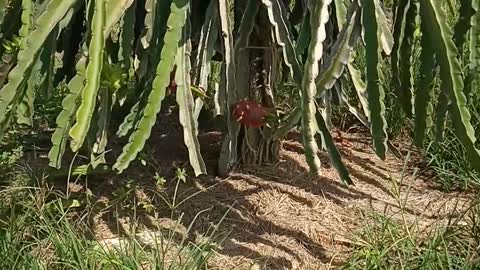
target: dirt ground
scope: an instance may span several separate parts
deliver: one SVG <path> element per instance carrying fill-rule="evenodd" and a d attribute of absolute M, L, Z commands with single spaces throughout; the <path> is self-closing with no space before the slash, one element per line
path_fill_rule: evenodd
<path fill-rule="evenodd" d="M 175 193 L 175 182 L 169 183 L 163 192 L 170 195 L 177 194 L 177 202 L 187 199 L 185 203 L 178 205 L 173 212 L 177 217 L 182 214 L 182 225 L 194 224 L 188 234 L 190 241 L 198 241 L 200 235 L 208 234 L 212 227 L 217 229 L 217 234 L 225 237 L 222 245 L 210 261 L 210 269 L 301 269 L 306 270 L 329 269 L 339 265 L 346 257 L 354 242 L 353 233 L 362 227 L 362 214 L 372 210 L 388 214 L 408 222 L 415 222 L 424 227 L 449 219 L 454 211 L 469 199 L 458 193 L 444 193 L 431 186 L 425 177 L 412 177 L 414 160 L 408 164 L 408 174 L 402 178 L 403 161 L 389 156 L 385 162 L 375 156 L 366 135 L 341 133 L 341 138 L 335 138 L 356 186 L 345 187 L 341 184 L 335 169 L 331 167 L 328 157 L 324 152 L 320 152 L 323 170 L 321 176 L 311 178 L 297 135 L 293 134 L 283 142 L 280 161 L 277 165 L 252 168 L 243 168 L 226 179 L 207 177 L 196 180 L 197 185 L 182 184 Z M 136 165 L 121 181 L 114 175 L 107 181 L 89 181 L 88 187 L 105 205 L 116 198 L 112 194 L 122 181 L 133 180 L 139 188 L 135 192 L 137 201 L 145 200 L 152 204 L 154 211 L 138 211 L 135 218 L 141 223 L 138 231 L 154 231 L 171 226 L 172 211 L 154 190 L 158 190 L 152 178 L 152 169 Z M 171 177 L 174 167 L 187 167 L 185 150 L 182 146 L 181 137 L 154 130 L 148 151 L 150 157 L 148 161 L 159 175 Z M 112 224 L 112 208 L 92 215 L 91 221 L 96 238 L 110 242 L 129 231 L 129 209 L 114 210 L 122 222 Z M 214 147 L 219 145 L 219 135 L 215 133 L 207 133 L 199 135 L 203 147 Z M 401 186 L 401 201 L 408 197 L 404 210 L 405 216 L 400 215 L 395 186 Z M 210 168 L 216 163 L 216 152 L 207 150 L 204 157 Z M 404 152 L 408 145 L 396 145 Z"/>

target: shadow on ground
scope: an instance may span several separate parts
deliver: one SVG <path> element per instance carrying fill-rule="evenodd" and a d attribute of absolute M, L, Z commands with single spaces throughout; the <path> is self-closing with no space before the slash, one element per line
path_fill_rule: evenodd
<path fill-rule="evenodd" d="M 294 133 L 283 144 L 280 162 L 274 166 L 262 167 L 248 167 L 234 173 L 227 179 L 205 177 L 177 185 L 175 178 L 175 169 L 188 167 L 186 152 L 177 128 L 167 132 L 155 130 L 146 152 L 147 166 L 136 164 L 124 176 L 110 175 L 100 178 L 80 179 L 69 187 L 73 195 L 84 196 L 86 190 L 90 191 L 96 201 L 89 209 L 87 217 L 92 227 L 92 237 L 109 240 L 129 233 L 133 219 L 140 230 L 157 231 L 172 225 L 171 218 L 180 219 L 185 228 L 193 224 L 190 231 L 178 232 L 177 238 L 187 237 L 192 243 L 215 228 L 217 237 L 224 238 L 222 246 L 211 260 L 212 269 L 250 269 L 255 264 L 261 269 L 326 269 L 340 264 L 350 250 L 352 233 L 360 226 L 359 214 L 368 209 L 393 212 L 398 211 L 398 202 L 392 191 L 394 181 L 402 187 L 412 187 L 406 209 L 410 219 L 430 223 L 445 217 L 455 207 L 453 202 L 459 194 L 444 194 L 425 185 L 423 179 L 399 179 L 403 163 L 390 157 L 384 162 L 377 159 L 366 140 L 360 139 L 354 134 L 344 134 L 342 139 L 351 142 L 348 146 L 339 145 L 343 157 L 356 185 L 351 187 L 342 186 L 325 153 L 319 153 L 323 168 L 321 176 L 313 177 L 308 174 L 308 167 L 303 156 L 303 150 Z M 199 135 L 204 156 L 210 172 L 214 172 L 221 136 L 214 131 Z M 66 192 L 64 179 L 52 183 L 56 188 Z M 164 177 L 168 180 L 163 188 L 155 184 L 158 179 L 155 175 Z M 172 206 L 172 197 L 178 205 Z"/>

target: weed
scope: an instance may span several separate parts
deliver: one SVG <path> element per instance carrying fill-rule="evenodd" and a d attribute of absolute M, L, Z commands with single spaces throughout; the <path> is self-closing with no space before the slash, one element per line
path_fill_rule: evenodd
<path fill-rule="evenodd" d="M 421 230 L 413 230 L 406 224 L 400 224 L 393 219 L 373 212 L 368 218 L 369 221 L 364 223 L 364 229 L 356 236 L 361 240 L 342 269 L 466 269 L 478 269 L 480 266 L 478 246 L 480 242 L 478 235 L 471 237 L 471 232 L 479 230 L 480 212 L 477 205 L 476 210 L 472 211 L 469 222 L 452 221 L 453 223 L 446 226 L 439 226 L 426 235 Z"/>
<path fill-rule="evenodd" d="M 399 183 L 392 179 L 393 186 L 392 193 L 400 210 L 400 218 L 372 211 L 363 213 L 363 227 L 355 236 L 356 246 L 341 269 L 457 269 L 467 270 L 480 269 L 480 201 L 475 201 L 457 218 L 450 218 L 447 223 L 440 221 L 428 228 L 421 228 L 416 220 L 410 221 L 405 218 L 406 211 L 405 207 L 411 185 L 407 185 L 407 190 L 400 189 L 405 183 L 403 174 Z M 403 171 L 405 173 L 408 156 L 407 156 Z M 404 191 L 406 196 L 401 196 Z"/>
<path fill-rule="evenodd" d="M 431 142 L 426 151 L 429 162 L 428 163 L 428 167 L 432 169 L 435 174 L 434 181 L 440 185 L 442 189 L 449 191 L 454 190 L 463 190 L 480 189 L 480 176 L 474 171 L 466 160 L 466 154 L 464 148 L 458 144 L 457 138 L 448 131 L 444 142 Z"/>
<path fill-rule="evenodd" d="M 432 138 L 426 148 L 426 155 L 428 159 L 428 166 L 434 171 L 436 176 L 434 180 L 441 185 L 442 188 L 448 191 L 453 190 L 480 190 L 480 175 L 474 171 L 467 158 L 466 152 L 464 148 L 459 142 L 452 129 L 447 127 L 445 130 L 444 140 L 441 142 L 436 141 Z M 478 127 L 480 124 L 480 96 L 472 94 L 469 101 L 469 106 L 472 112 L 472 123 L 474 127 Z M 477 138 L 480 134 L 480 129 L 477 128 L 476 133 Z"/>

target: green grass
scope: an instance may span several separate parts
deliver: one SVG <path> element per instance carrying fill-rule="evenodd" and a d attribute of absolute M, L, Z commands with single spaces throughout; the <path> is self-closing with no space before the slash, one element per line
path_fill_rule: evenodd
<path fill-rule="evenodd" d="M 15 178 L 10 179 L 11 185 L 0 190 L 0 259 L 0 269 L 156 269 L 183 270 L 206 269 L 208 261 L 220 241 L 216 230 L 212 230 L 198 243 L 194 243 L 184 238 L 178 238 L 175 229 L 163 229 L 147 235 L 151 241 L 144 241 L 137 232 L 138 226 L 135 216 L 137 209 L 126 210 L 132 215 L 127 237 L 121 238 L 113 244 L 105 245 L 93 235 L 89 220 L 89 212 L 96 202 L 80 202 L 47 187 L 44 180 L 37 180 L 26 170 L 16 170 Z M 181 218 L 173 220 L 176 226 L 181 226 Z M 120 203 L 119 208 L 124 208 Z"/>
<path fill-rule="evenodd" d="M 433 181 L 439 184 L 442 189 L 447 191 L 458 190 L 480 190 L 480 175 L 473 170 L 467 159 L 464 149 L 450 130 L 447 130 L 445 142 L 436 142 L 432 141 L 427 148 L 426 153 L 428 161 L 428 166 L 434 173 Z"/>
<path fill-rule="evenodd" d="M 477 203 L 472 205 L 472 209 L 465 219 L 452 220 L 450 225 L 433 228 L 431 232 L 426 234 L 415 226 L 405 225 L 381 214 L 373 213 L 365 218 L 364 229 L 357 234 L 358 244 L 347 261 L 340 269 L 460 269 L 465 270 L 472 269 L 480 269 L 480 223 L 480 208 Z"/>
<path fill-rule="evenodd" d="M 451 128 L 447 127 L 445 131 L 444 141 L 438 142 L 431 137 L 426 147 L 426 156 L 428 163 L 428 167 L 433 170 L 435 174 L 434 181 L 440 184 L 443 189 L 448 191 L 453 190 L 465 190 L 476 191 L 480 190 L 480 175 L 473 170 L 466 156 L 465 150 L 454 134 Z M 470 102 L 469 106 L 472 113 L 472 124 L 476 129 L 476 133 L 477 139 L 480 135 L 480 104 L 480 95 L 472 93 L 470 97 Z M 480 145 L 477 141 L 477 147 L 480 147 Z"/>
<path fill-rule="evenodd" d="M 346 270 L 355 269 L 400 269 L 404 270 L 423 269 L 448 269 L 469 270 L 480 269 L 480 201 L 478 197 L 466 207 L 460 204 L 450 214 L 448 220 L 438 220 L 427 227 L 420 222 L 421 217 L 408 218 L 406 207 L 412 183 L 406 183 L 403 175 L 398 184 L 394 179 L 391 192 L 396 200 L 396 205 L 401 210 L 396 214 L 386 214 L 371 210 L 362 210 L 360 217 L 361 229 L 354 234 L 354 246 L 348 258 L 340 269 Z M 405 171 L 410 155 L 408 155 L 404 164 L 403 173 Z"/>

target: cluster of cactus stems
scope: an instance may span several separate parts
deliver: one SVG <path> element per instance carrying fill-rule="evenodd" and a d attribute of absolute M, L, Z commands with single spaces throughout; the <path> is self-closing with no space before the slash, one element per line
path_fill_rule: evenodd
<path fill-rule="evenodd" d="M 383 160 L 387 152 L 396 150 L 389 141 L 385 116 L 385 90 L 380 82 L 382 77 L 381 58 L 388 58 L 393 79 L 391 85 L 406 116 L 413 119 L 415 145 L 423 146 L 427 132 L 433 131 L 440 140 L 446 125 L 450 122 L 474 169 L 480 171 L 480 156 L 468 106 L 469 98 L 480 93 L 477 79 L 480 69 L 480 0 L 459 0 L 459 10 L 448 10 L 441 0 L 397 0 L 388 10 L 381 0 L 89 0 L 0 0 L 2 72 L 0 95 L 0 139 L 12 124 L 32 125 L 35 99 L 43 95 L 51 95 L 66 85 L 67 92 L 58 115 L 49 154 L 50 166 L 61 169 L 64 152 L 89 151 L 91 167 L 108 163 L 106 156 L 111 135 L 126 139 L 123 149 L 112 164 L 112 170 L 122 173 L 143 149 L 155 123 L 166 95 L 173 95 L 178 105 L 180 122 L 191 165 L 196 175 L 205 174 L 206 170 L 198 140 L 198 116 L 208 102 L 214 102 L 215 114 L 224 116 L 226 129 L 219 159 L 219 172 L 227 175 L 232 165 L 239 161 L 260 163 L 278 158 L 279 140 L 300 123 L 306 158 L 312 173 L 319 174 L 321 164 L 316 152 L 325 149 L 344 183 L 351 184 L 348 172 L 330 134 L 333 95 L 371 131 L 374 151 Z M 292 100 L 291 109 L 282 116 L 275 111 L 275 88 L 287 82 L 293 82 L 299 92 L 299 100 Z M 352 105 L 341 82 L 345 79 L 352 81 L 359 103 Z M 364 46 L 365 70 L 359 70 L 354 63 L 358 46 Z M 113 135 L 111 119 L 125 108 L 129 111 Z M 218 87 L 211 87 L 213 65 L 221 66 Z M 459 18 L 453 25 L 447 19 L 447 12 L 455 12 Z M 420 52 L 418 57 L 419 67 L 415 73 L 413 64 L 416 50 Z M 277 76 L 281 67 L 290 76 Z M 259 69 L 254 65 L 255 59 L 260 59 Z"/>

